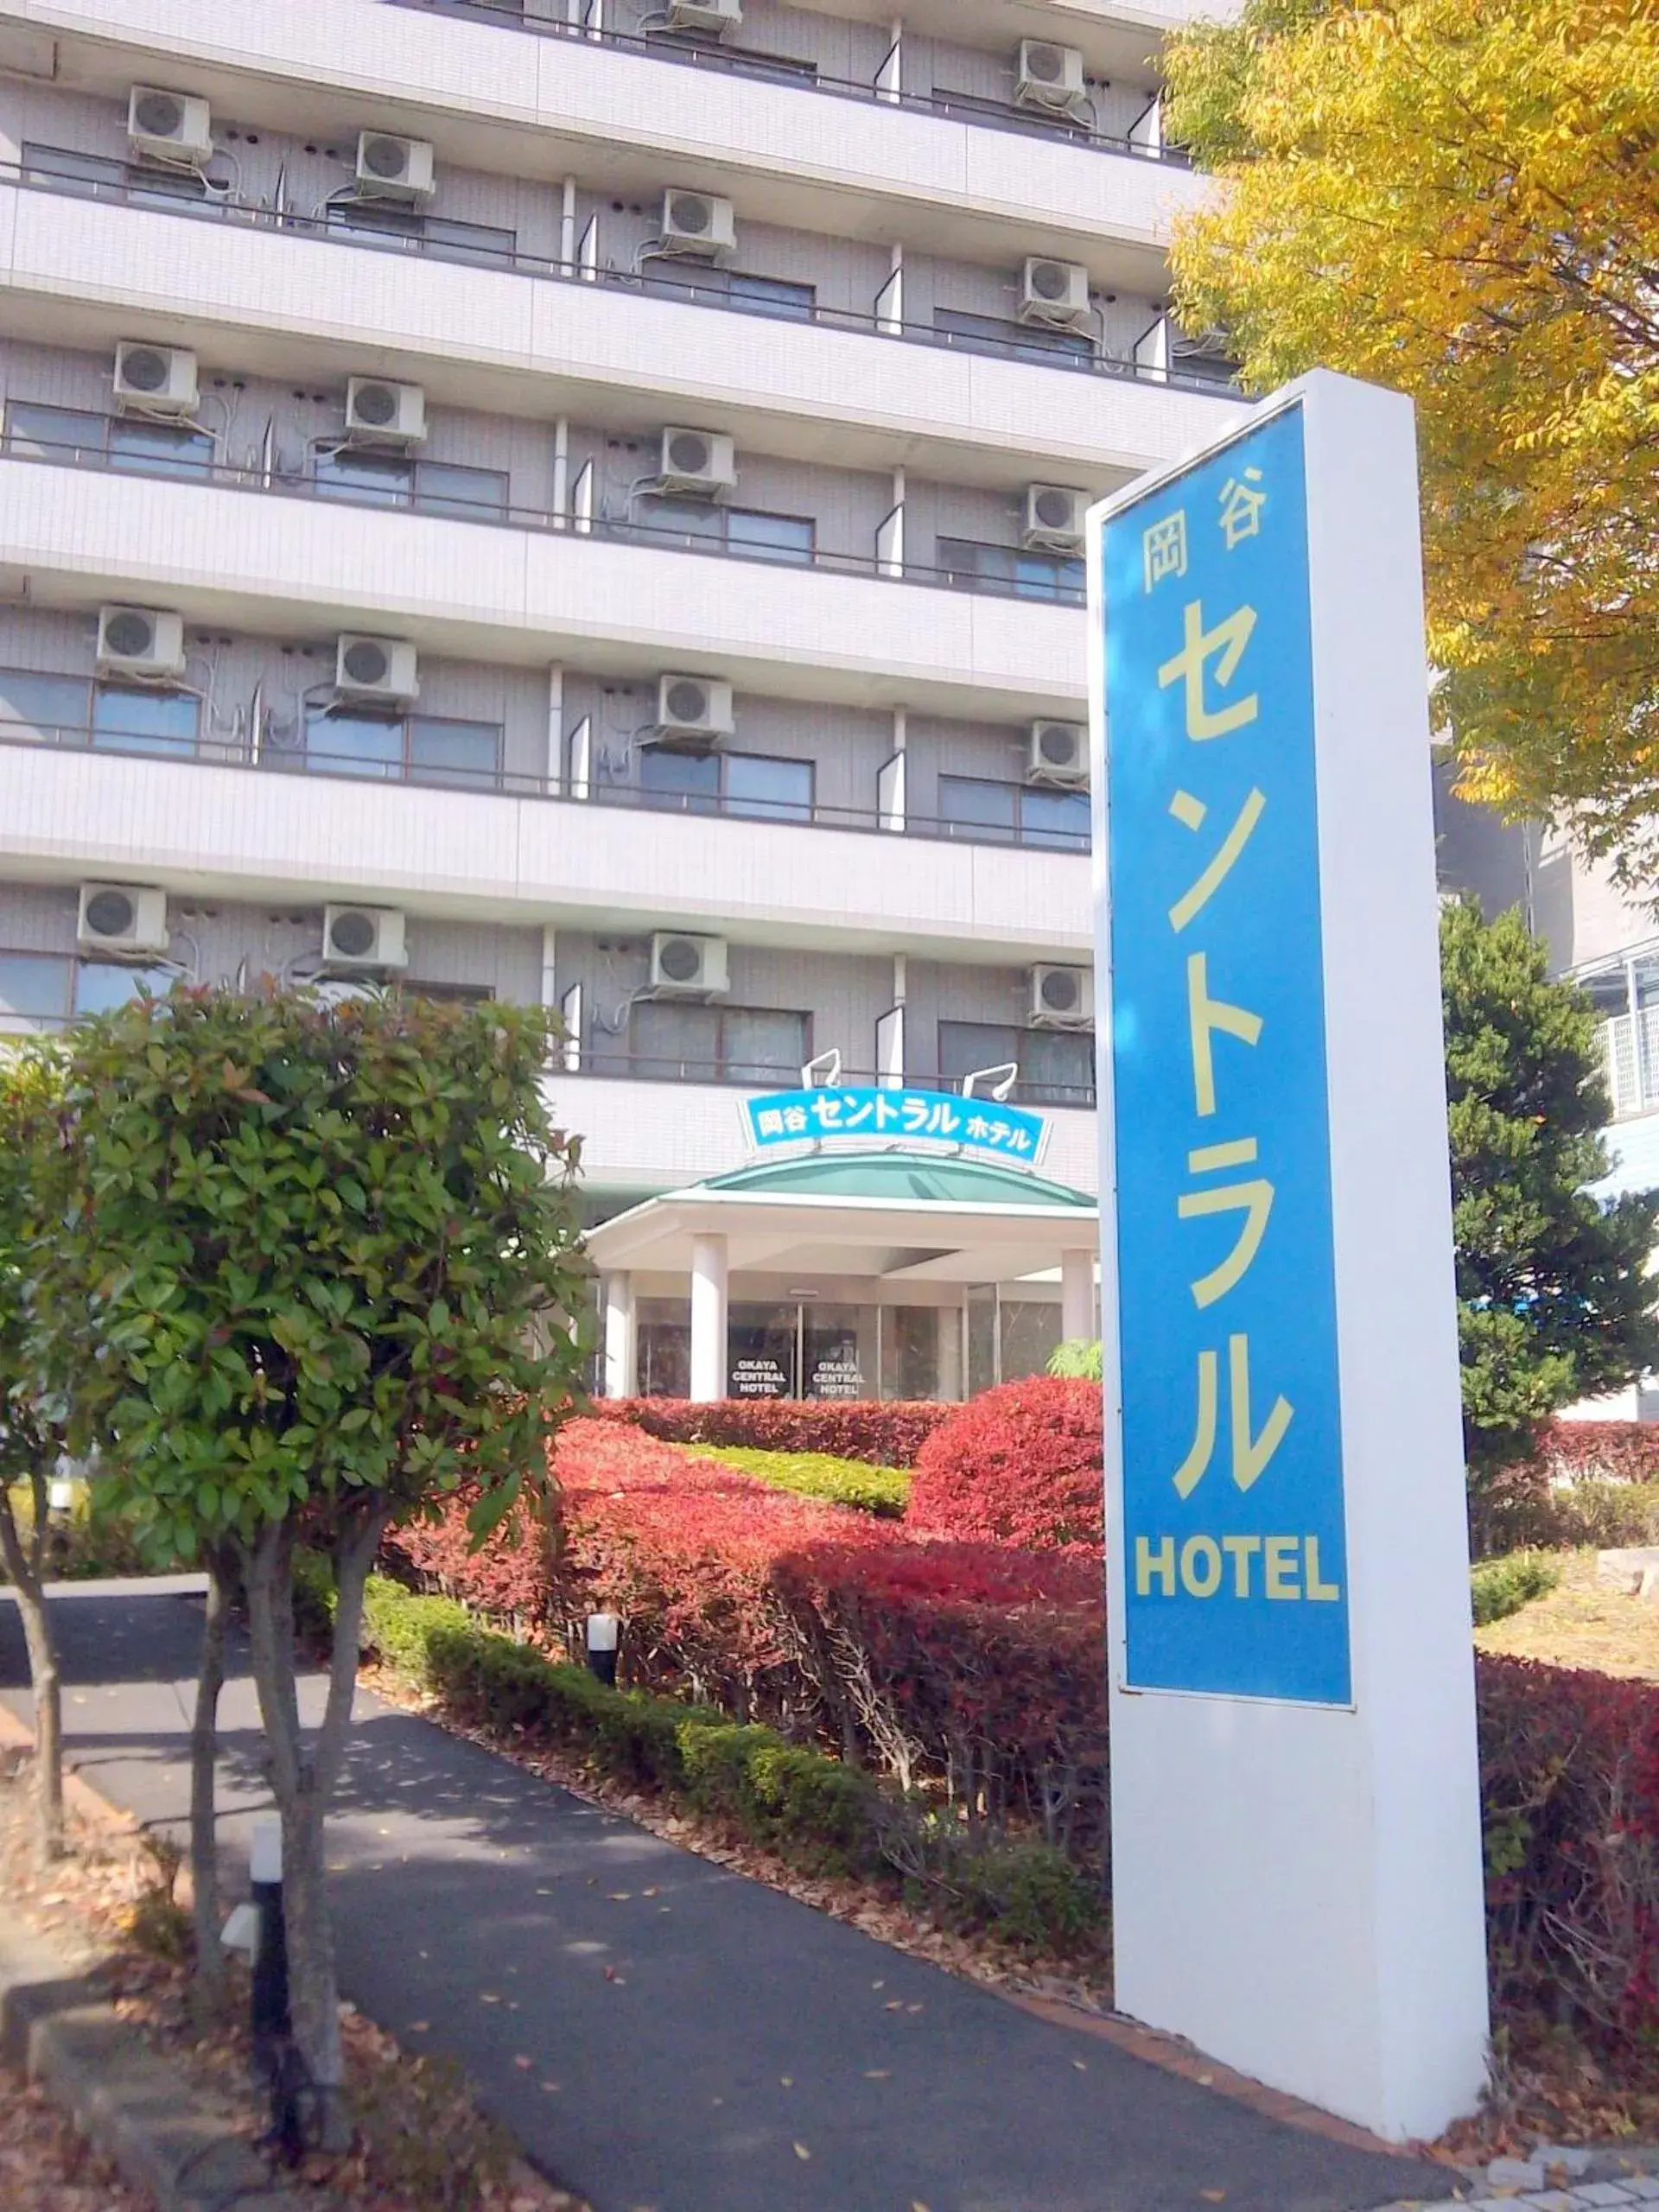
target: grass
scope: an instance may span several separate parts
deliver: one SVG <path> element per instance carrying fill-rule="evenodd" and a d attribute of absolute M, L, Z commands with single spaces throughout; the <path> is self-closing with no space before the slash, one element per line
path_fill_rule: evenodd
<path fill-rule="evenodd" d="M 1561 1572 L 1554 1587 L 1501 1619 L 1477 1629 L 1475 1640 L 1478 1649 L 1603 1672 L 1611 1675 L 1659 1681 L 1659 1603 L 1645 1602 L 1596 1580 L 1596 1552 L 1586 1550 L 1556 1556 Z"/>
<path fill-rule="evenodd" d="M 901 1518 L 908 1499 L 912 1475 L 905 1469 L 876 1465 L 823 1453 L 788 1452 L 753 1447 L 697 1446 L 675 1446 L 690 1456 L 709 1459 L 736 1468 L 772 1485 L 810 1497 L 849 1505 L 884 1517 Z"/>

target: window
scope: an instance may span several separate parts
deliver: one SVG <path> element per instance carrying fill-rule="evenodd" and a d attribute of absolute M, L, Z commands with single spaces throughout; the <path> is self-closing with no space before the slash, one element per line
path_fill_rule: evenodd
<path fill-rule="evenodd" d="M 683 1078 L 766 1086 L 783 1079 L 796 1083 L 809 1055 L 810 1017 L 804 1013 L 684 1004 L 669 1000 L 636 1003 L 630 1014 L 630 1052 L 634 1074 L 666 1079 Z"/>
<path fill-rule="evenodd" d="M 412 250 L 435 249 L 448 258 L 498 263 L 516 257 L 518 236 L 512 229 L 454 220 L 385 202 L 346 200 L 334 203 L 327 213 L 329 224 L 404 241 Z"/>
<path fill-rule="evenodd" d="M 173 170 L 133 164 L 122 160 L 27 142 L 22 148 L 22 169 L 24 181 L 77 188 L 98 196 L 108 194 L 124 197 L 136 205 L 184 200 L 200 201 L 207 198 L 207 185 L 199 173 L 190 169 Z"/>
<path fill-rule="evenodd" d="M 502 730 L 499 724 L 424 716 L 386 716 L 313 708 L 306 720 L 306 766 L 314 772 L 472 788 L 493 788 L 499 782 Z"/>
<path fill-rule="evenodd" d="M 1090 842 L 1090 804 L 1087 793 L 951 775 L 939 776 L 938 805 L 941 823 L 974 833 L 974 842 L 1013 842 L 1065 850 L 1087 851 Z"/>
<path fill-rule="evenodd" d="M 51 743 L 62 741 L 65 737 L 83 740 L 89 724 L 90 686 L 85 678 L 0 669 L 0 737 Z"/>
<path fill-rule="evenodd" d="M 960 585 L 1008 591 L 1018 596 L 1081 603 L 1085 595 L 1086 568 L 1081 558 L 943 537 L 937 541 L 937 569 Z"/>
<path fill-rule="evenodd" d="M 744 556 L 810 565 L 815 556 L 816 524 L 812 518 L 774 514 L 690 500 L 650 499 L 642 503 L 640 519 L 652 531 L 671 531 L 698 546 L 704 544 Z"/>
<path fill-rule="evenodd" d="M 72 962 L 67 956 L 0 950 L 0 1033 L 16 1033 L 38 1024 L 56 1026 L 67 1019 L 70 1008 Z"/>
<path fill-rule="evenodd" d="M 1020 1070 L 1014 1096 L 1029 1103 L 1091 1107 L 1095 1102 L 1095 1040 L 1091 1032 L 1034 1029 L 942 1020 L 938 1025 L 939 1075 L 947 1086 L 953 1086 L 974 1071 L 1014 1063 Z"/>
<path fill-rule="evenodd" d="M 8 446 L 15 454 L 66 461 L 86 454 L 102 456 L 105 449 L 106 419 L 98 414 L 12 400 L 6 404 L 5 423 Z"/>
<path fill-rule="evenodd" d="M 1046 329 L 968 311 L 936 307 L 933 315 L 933 330 L 957 349 L 981 353 L 1037 354 L 1083 366 L 1090 366 L 1095 357 L 1094 343 L 1086 334 Z"/>
<path fill-rule="evenodd" d="M 687 265 L 668 257 L 652 256 L 643 279 L 645 289 L 681 296 L 690 294 L 706 301 L 787 319 L 812 321 L 817 312 L 816 288 L 810 284 L 766 277 L 701 264 Z"/>
<path fill-rule="evenodd" d="M 317 451 L 313 474 L 319 495 L 358 504 L 414 508 L 419 511 L 474 518 L 504 514 L 507 505 L 508 480 L 505 473 L 433 461 L 405 455 L 372 453 L 347 447 Z"/>
<path fill-rule="evenodd" d="M 406 977 L 398 982 L 396 988 L 404 996 L 432 1002 L 468 1005 L 491 1002 L 495 995 L 493 988 L 488 985 L 423 981 Z"/>
<path fill-rule="evenodd" d="M 113 467 L 129 472 L 166 476 L 206 477 L 211 471 L 216 454 L 211 435 L 183 425 L 155 423 L 137 418 L 115 418 L 108 423 L 108 450 Z"/>
<path fill-rule="evenodd" d="M 156 691 L 100 683 L 94 688 L 92 741 L 94 748 L 172 757 L 193 757 L 197 750 L 200 702 L 194 695 Z"/>
<path fill-rule="evenodd" d="M 678 810 L 696 813 L 724 812 L 755 818 L 810 821 L 812 817 L 814 769 L 811 762 L 716 752 L 702 754 L 682 753 L 661 747 L 647 747 L 640 753 L 640 789 L 659 801 L 671 800 Z"/>
<path fill-rule="evenodd" d="M 128 966 L 114 963 L 85 961 L 79 963 L 75 977 L 74 1011 L 78 1015 L 95 1014 L 121 1007 L 142 993 L 164 997 L 177 978 L 175 971 L 168 968 Z"/>

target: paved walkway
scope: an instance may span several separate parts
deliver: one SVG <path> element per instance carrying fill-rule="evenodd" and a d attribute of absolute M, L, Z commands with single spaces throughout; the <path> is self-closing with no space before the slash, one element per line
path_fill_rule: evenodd
<path fill-rule="evenodd" d="M 410 2047 L 446 2050 L 464 2063 L 492 2109 L 550 2173 L 605 2212 L 1344 2212 L 1451 2190 L 1447 2172 L 1353 2150 L 1267 2119 L 1092 2038 L 1048 2023 L 542 1783 L 494 1756 L 366 1697 L 330 1838 L 343 1988 Z M 177 1822 L 188 1804 L 187 1741 L 200 1615 L 194 1584 L 67 1585 L 54 1605 L 66 1668 L 70 1755 L 99 1790 L 148 1821 Z M 251 1684 L 241 1674 L 226 1687 L 221 1814 L 228 1844 L 245 1849 L 250 1812 L 268 1801 L 258 1776 L 259 1739 Z M 0 1603 L 0 1697 L 25 1715 L 27 1669 L 15 1607 Z"/>

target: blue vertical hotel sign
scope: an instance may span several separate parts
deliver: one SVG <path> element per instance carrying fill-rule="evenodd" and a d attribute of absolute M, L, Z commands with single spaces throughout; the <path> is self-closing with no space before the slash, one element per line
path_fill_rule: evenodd
<path fill-rule="evenodd" d="M 1304 417 L 1296 402 L 1106 515 L 1101 536 L 1096 620 L 1104 620 L 1112 1116 L 1122 1426 L 1124 1688 L 1346 1707 L 1351 1686 L 1331 1179 Z"/>

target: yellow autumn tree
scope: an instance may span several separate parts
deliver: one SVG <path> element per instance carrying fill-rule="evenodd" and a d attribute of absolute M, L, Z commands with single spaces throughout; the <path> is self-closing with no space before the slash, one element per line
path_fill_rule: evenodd
<path fill-rule="evenodd" d="M 1464 789 L 1510 811 L 1572 817 L 1592 849 L 1618 854 L 1635 875 L 1659 880 L 1659 0 L 1249 0 L 1234 23 L 1198 26 L 1176 41 L 1170 57 L 1171 128 L 1221 180 L 1213 200 L 1181 226 L 1175 247 L 1176 306 L 1188 329 L 1221 332 L 1257 391 L 1319 365 L 1408 391 L 1418 403 L 1432 657 L 1446 675 L 1439 703 L 1462 761 Z"/>

